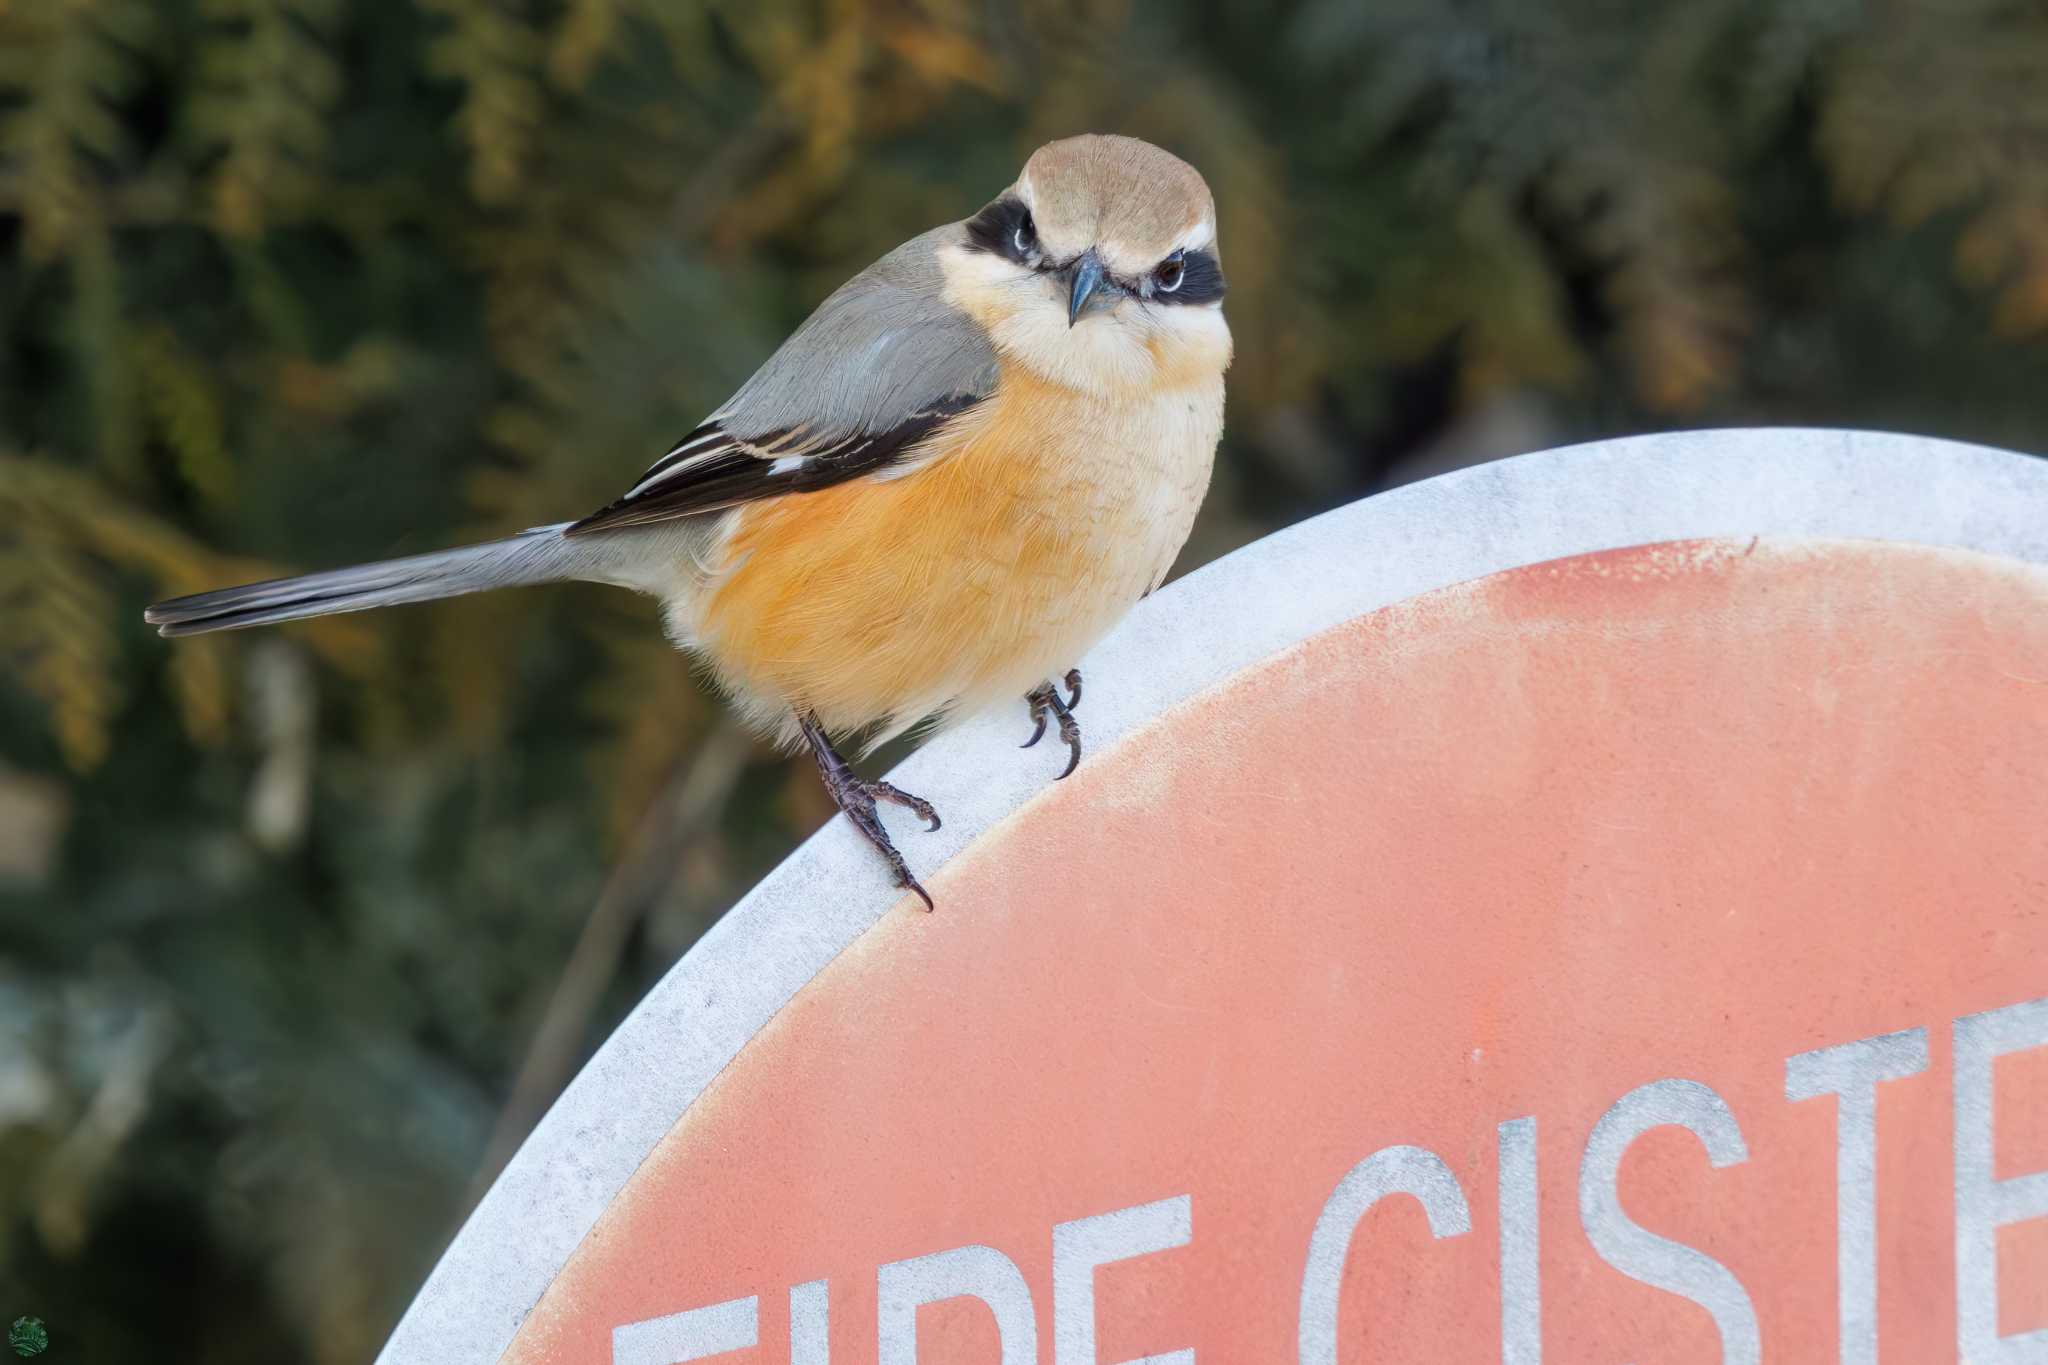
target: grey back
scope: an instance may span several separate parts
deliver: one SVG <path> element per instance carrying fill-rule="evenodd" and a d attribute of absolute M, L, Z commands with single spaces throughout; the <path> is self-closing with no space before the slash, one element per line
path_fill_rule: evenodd
<path fill-rule="evenodd" d="M 944 280 L 936 254 L 942 244 L 963 240 L 962 223 L 931 230 L 895 249 L 832 293 L 712 418 L 731 435 L 744 441 L 802 427 L 810 438 L 890 431 L 948 398 L 984 398 L 995 388 L 998 359 L 985 331 L 943 298 Z"/>

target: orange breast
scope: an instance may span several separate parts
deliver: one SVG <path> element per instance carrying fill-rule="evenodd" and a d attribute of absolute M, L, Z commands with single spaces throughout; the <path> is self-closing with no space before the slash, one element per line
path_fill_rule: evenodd
<path fill-rule="evenodd" d="M 741 508 L 692 624 L 695 636 L 728 687 L 765 718 L 794 709 L 815 713 L 829 729 L 848 731 L 894 720 L 906 723 L 957 700 L 1017 694 L 1071 663 L 1163 572 L 1157 541 L 1170 534 L 1169 561 L 1187 527 L 1127 526 L 1132 519 L 1155 521 L 1161 460 L 1130 448 L 1149 439 L 1095 401 L 1007 374 L 997 395 L 940 437 L 953 447 L 900 478 L 861 480 Z M 1213 437 L 1199 458 L 1204 485 Z"/>

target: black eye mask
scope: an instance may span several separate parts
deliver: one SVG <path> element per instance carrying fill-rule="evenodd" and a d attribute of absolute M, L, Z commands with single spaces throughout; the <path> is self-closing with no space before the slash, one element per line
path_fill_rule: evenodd
<path fill-rule="evenodd" d="M 1031 265 L 1037 255 L 1037 241 L 1029 209 L 1016 196 L 1006 195 L 992 202 L 966 224 L 968 244 L 972 249 L 1002 256 L 1020 264 Z M 1020 249 L 1020 237 L 1025 246 Z"/>
<path fill-rule="evenodd" d="M 1051 269 L 1040 252 L 1030 211 L 1015 195 L 1005 195 L 993 201 L 965 224 L 968 248 L 996 255 L 1033 269 Z M 1219 261 L 1210 250 L 1187 251 L 1181 259 L 1182 282 L 1172 293 L 1153 289 L 1146 297 L 1154 304 L 1209 304 L 1224 298 L 1227 286 Z"/>

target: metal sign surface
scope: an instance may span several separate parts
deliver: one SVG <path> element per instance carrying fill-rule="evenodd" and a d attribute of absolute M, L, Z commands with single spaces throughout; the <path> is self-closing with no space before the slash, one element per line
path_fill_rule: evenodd
<path fill-rule="evenodd" d="M 815 839 L 678 966 L 565 1095 L 461 1236 L 384 1353 L 387 1361 L 1096 1362 L 1455 1360 L 2033 1360 L 2048 1348 L 2048 569 L 2048 469 L 2019 457 L 1933 442 L 1838 433 L 1736 432 L 1579 448 L 1469 472 L 1343 510 L 1249 549 L 1161 593 L 1089 663 L 1094 760 L 1047 793 L 1006 731 L 973 728 L 917 756 L 903 782 L 963 799 L 962 850 L 931 879 L 938 915 L 899 914 L 842 830 Z"/>

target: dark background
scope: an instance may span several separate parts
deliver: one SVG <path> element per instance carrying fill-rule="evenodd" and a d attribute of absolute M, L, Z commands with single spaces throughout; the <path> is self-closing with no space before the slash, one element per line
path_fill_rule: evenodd
<path fill-rule="evenodd" d="M 30 1312 L 49 1322 L 52 1361 L 362 1362 L 372 1353 L 478 1191 L 595 1042 L 717 915 L 829 812 L 811 772 L 734 732 L 638 598 L 596 589 L 541 589 L 170 646 L 141 625 L 145 602 L 261 574 L 403 553 L 579 514 L 602 503 L 718 402 L 833 285 L 916 231 L 973 212 L 1043 139 L 1091 129 L 1144 135 L 1195 161 L 1217 191 L 1238 355 L 1217 479 L 1183 568 L 1340 501 L 1474 460 L 1629 432 L 1715 424 L 1810 423 L 1898 429 L 2048 450 L 2048 4 L 1957 0 L 1380 0 L 1376 3 L 887 0 L 0 0 L 0 1323 Z"/>

